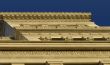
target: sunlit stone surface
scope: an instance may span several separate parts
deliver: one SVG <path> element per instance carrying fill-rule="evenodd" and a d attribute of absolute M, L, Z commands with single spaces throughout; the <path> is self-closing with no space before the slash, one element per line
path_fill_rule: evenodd
<path fill-rule="evenodd" d="M 89 12 L 0 12 L 0 65 L 110 65 L 110 27 L 108 26 L 97 26 L 91 18 L 91 13 Z"/>

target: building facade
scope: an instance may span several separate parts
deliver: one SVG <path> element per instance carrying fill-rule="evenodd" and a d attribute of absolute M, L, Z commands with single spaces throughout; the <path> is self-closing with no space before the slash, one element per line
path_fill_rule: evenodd
<path fill-rule="evenodd" d="M 0 64 L 3 65 L 110 65 L 110 27 L 108 26 L 99 26 L 94 23 L 91 17 L 91 13 L 89 12 L 0 12 Z"/>

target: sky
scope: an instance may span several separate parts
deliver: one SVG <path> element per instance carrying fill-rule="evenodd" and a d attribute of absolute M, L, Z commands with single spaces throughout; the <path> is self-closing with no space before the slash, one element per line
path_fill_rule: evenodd
<path fill-rule="evenodd" d="M 10 11 L 27 12 L 25 11 L 29 12 L 33 11 L 40 12 L 91 12 L 92 14 L 92 18 L 94 22 L 98 25 L 103 26 L 110 26 L 110 0 L 0 0 L 0 10 L 1 12 L 5 11 L 9 11 L 10 13 Z"/>

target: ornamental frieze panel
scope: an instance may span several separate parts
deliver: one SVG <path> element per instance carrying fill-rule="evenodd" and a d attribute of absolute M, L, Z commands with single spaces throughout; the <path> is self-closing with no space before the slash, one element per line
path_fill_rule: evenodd
<path fill-rule="evenodd" d="M 35 58 L 56 58 L 54 57 L 61 58 L 110 58 L 110 51 L 0 51 L 0 58 L 4 58 L 13 57 L 11 58 L 16 57 L 14 58 L 18 57 L 18 58 L 22 57 L 23 59 L 23 57 L 28 58 L 30 57 Z"/>

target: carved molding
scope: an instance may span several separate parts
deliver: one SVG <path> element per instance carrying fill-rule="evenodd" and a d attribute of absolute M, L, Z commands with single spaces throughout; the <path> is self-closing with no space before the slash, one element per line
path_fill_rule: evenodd
<path fill-rule="evenodd" d="M 77 13 L 79 12 L 73 12 L 75 13 L 71 12 L 59 12 L 61 13 L 57 12 L 47 12 L 49 13 L 45 12 L 30 12 L 32 13 L 28 12 L 21 12 L 23 13 L 19 12 L 0 12 L 0 15 L 4 16 L 3 17 L 3 19 L 90 19 L 91 17 L 91 13 L 87 12 L 89 13 L 86 12 L 82 13 L 81 12 Z"/>
<path fill-rule="evenodd" d="M 110 58 L 110 51 L 0 51 L 0 58 Z"/>

